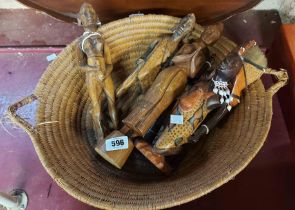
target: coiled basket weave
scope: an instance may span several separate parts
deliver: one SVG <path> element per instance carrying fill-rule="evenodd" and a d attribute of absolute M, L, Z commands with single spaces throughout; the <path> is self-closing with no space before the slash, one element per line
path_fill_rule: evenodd
<path fill-rule="evenodd" d="M 79 66 L 85 63 L 85 59 L 79 49 L 76 40 L 64 49 L 55 61 L 51 63 L 43 75 L 32 95 L 9 107 L 10 117 L 25 130 L 30 136 L 36 151 L 44 167 L 50 175 L 64 190 L 77 199 L 95 207 L 106 209 L 157 209 L 170 207 L 188 202 L 204 195 L 217 188 L 230 180 L 246 167 L 262 146 L 268 134 L 272 117 L 272 96 L 282 84 L 266 91 L 260 80 L 251 85 L 242 100 L 240 105 L 234 110 L 221 128 L 217 128 L 206 138 L 188 150 L 173 173 L 167 177 L 160 176 L 153 167 L 135 151 L 121 171 L 111 166 L 96 154 L 93 147 L 94 137 L 89 113 L 90 103 L 85 84 L 85 74 Z M 147 48 L 148 44 L 161 35 L 167 33 L 180 20 L 174 17 L 159 15 L 146 15 L 126 18 L 103 25 L 100 30 L 105 40 L 109 44 L 114 65 L 113 75 L 117 85 L 134 69 L 135 61 Z M 15 113 L 21 107 L 35 100 L 39 101 L 36 116 L 36 125 L 31 125 Z M 226 38 L 222 38 L 209 50 L 221 60 L 237 45 Z M 202 30 L 202 26 L 196 25 L 193 36 L 198 37 Z"/>

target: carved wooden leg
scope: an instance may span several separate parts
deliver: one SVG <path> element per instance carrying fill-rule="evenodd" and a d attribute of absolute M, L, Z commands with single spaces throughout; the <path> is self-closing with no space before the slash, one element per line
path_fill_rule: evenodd
<path fill-rule="evenodd" d="M 108 106 L 109 114 L 111 118 L 114 128 L 117 129 L 118 125 L 117 110 L 116 112 L 115 101 L 115 90 L 112 78 L 110 76 L 106 78 L 104 82 L 104 92 L 105 92 L 108 103 Z"/>
<path fill-rule="evenodd" d="M 116 96 L 119 97 L 120 97 L 126 93 L 132 86 L 136 86 L 137 84 L 138 71 L 135 70 L 117 89 L 116 92 Z"/>
<path fill-rule="evenodd" d="M 104 138 L 104 134 L 103 129 L 101 122 L 101 101 L 99 101 L 93 106 L 92 111 L 92 117 L 93 125 L 96 135 L 98 141 Z"/>
<path fill-rule="evenodd" d="M 91 112 L 93 124 L 96 136 L 96 137 L 98 140 L 104 137 L 103 129 L 101 123 L 101 107 L 102 91 L 103 91 L 99 84 L 98 84 L 96 76 L 95 71 L 88 71 L 86 74 L 86 82 L 88 90 L 89 95 L 91 100 L 92 110 L 92 114 Z"/>
<path fill-rule="evenodd" d="M 135 140 L 134 145 L 144 156 L 160 170 L 164 173 L 168 175 L 171 171 L 172 170 L 170 166 L 166 161 L 164 156 L 161 155 L 154 152 L 152 146 L 145 141 L 143 140 Z"/>

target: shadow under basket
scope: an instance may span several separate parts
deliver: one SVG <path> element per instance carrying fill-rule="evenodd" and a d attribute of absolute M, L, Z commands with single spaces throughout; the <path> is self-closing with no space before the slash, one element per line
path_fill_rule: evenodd
<path fill-rule="evenodd" d="M 272 96 L 276 92 L 272 89 L 266 91 L 260 79 L 250 86 L 242 98 L 238 107 L 234 109 L 221 128 L 216 128 L 206 137 L 186 151 L 174 172 L 170 175 L 165 177 L 159 174 L 155 168 L 135 150 L 122 170 L 117 169 L 109 164 L 96 154 L 93 146 L 94 138 L 90 113 L 90 101 L 85 84 L 85 74 L 79 67 L 86 61 L 78 47 L 78 41 L 76 40 L 62 51 L 57 59 L 51 63 L 44 73 L 32 95 L 9 107 L 10 117 L 30 135 L 36 151 L 44 167 L 57 184 L 72 196 L 79 200 L 95 207 L 107 209 L 157 209 L 170 207 L 182 204 L 200 197 L 229 181 L 248 165 L 262 146 L 269 132 L 272 116 Z M 174 17 L 159 15 L 147 15 L 126 18 L 103 25 L 100 30 L 110 47 L 113 62 L 115 66 L 113 76 L 117 85 L 134 69 L 136 59 L 146 50 L 148 45 L 156 38 L 168 32 L 180 20 Z M 35 126 L 31 125 L 15 113 L 21 107 L 34 101 L 38 101 Z M 236 44 L 223 37 L 209 50 L 220 60 L 236 47 Z M 198 37 L 203 30 L 201 26 L 196 25 L 193 36 Z"/>

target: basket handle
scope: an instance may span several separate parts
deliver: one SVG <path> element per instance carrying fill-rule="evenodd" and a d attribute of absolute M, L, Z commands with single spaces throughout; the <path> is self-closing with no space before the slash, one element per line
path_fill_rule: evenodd
<path fill-rule="evenodd" d="M 26 97 L 12 105 L 9 106 L 7 112 L 8 115 L 11 120 L 26 131 L 27 132 L 31 134 L 35 133 L 35 129 L 33 125 L 32 125 L 24 119 L 17 114 L 16 113 L 18 109 L 33 102 L 33 101 L 37 100 L 37 95 L 36 97 L 33 93 L 32 95 Z"/>
<path fill-rule="evenodd" d="M 264 70 L 266 74 L 274 75 L 277 81 L 277 82 L 272 85 L 267 91 L 269 93 L 273 96 L 278 90 L 287 84 L 289 77 L 287 71 L 284 69 L 276 70 L 269 68 L 267 68 Z"/>

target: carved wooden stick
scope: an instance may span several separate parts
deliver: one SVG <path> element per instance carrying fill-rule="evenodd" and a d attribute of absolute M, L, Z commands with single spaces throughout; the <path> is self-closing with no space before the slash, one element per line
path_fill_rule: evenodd
<path fill-rule="evenodd" d="M 150 144 L 143 140 L 135 140 L 134 144 L 137 149 L 150 161 L 160 170 L 164 173 L 167 174 L 169 174 L 172 170 L 169 164 L 166 162 L 165 157 L 155 152 Z"/>
<path fill-rule="evenodd" d="M 230 104 L 233 107 L 237 106 L 240 101 L 239 100 L 240 97 L 242 92 L 246 87 L 247 86 L 245 74 L 246 74 L 246 70 L 244 65 L 240 70 L 236 77 L 233 88 L 232 89 L 232 93 L 233 99 Z M 256 43 L 255 41 L 251 41 L 245 46 L 240 48 L 239 52 L 237 53 L 242 56 L 250 49 L 256 45 Z"/>
<path fill-rule="evenodd" d="M 234 83 L 234 86 L 232 90 L 232 94 L 233 99 L 230 103 L 231 106 L 233 107 L 237 106 L 240 102 L 240 98 L 242 90 L 244 90 L 246 86 L 246 82 L 245 73 L 243 69 L 241 69 L 236 77 L 236 79 Z"/>

